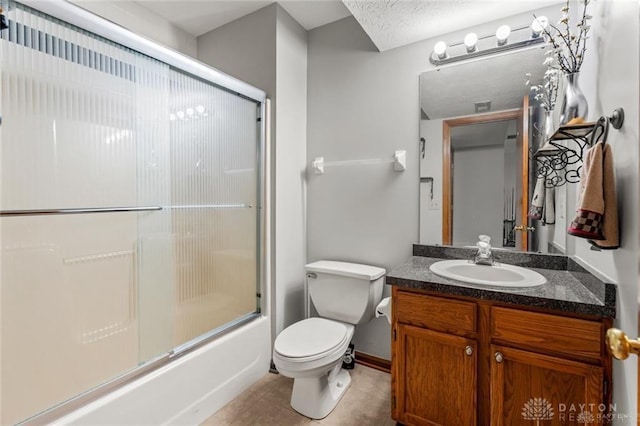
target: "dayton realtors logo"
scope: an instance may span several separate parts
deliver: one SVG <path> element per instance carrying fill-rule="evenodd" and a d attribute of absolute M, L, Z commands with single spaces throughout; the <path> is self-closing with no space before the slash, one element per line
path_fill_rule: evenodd
<path fill-rule="evenodd" d="M 536 426 L 540 426 L 540 421 L 550 420 L 553 419 L 554 411 L 551 403 L 544 398 L 532 398 L 524 404 L 522 414 L 523 418 L 526 420 L 536 421 Z"/>
<path fill-rule="evenodd" d="M 622 421 L 632 420 L 632 416 L 617 413 L 617 409 L 616 404 L 571 404 L 559 403 L 556 408 L 546 399 L 542 397 L 530 398 L 525 404 L 521 414 L 525 420 L 535 421 L 536 426 L 540 426 L 541 422 L 552 420 L 555 416 L 559 422 L 576 422 L 580 424 L 609 423 L 615 420 Z"/>

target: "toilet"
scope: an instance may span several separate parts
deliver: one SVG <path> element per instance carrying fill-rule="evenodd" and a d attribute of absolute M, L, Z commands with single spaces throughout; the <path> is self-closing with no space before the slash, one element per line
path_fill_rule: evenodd
<path fill-rule="evenodd" d="M 367 322 L 373 317 L 375 308 L 381 299 L 383 289 L 385 269 L 359 264 L 335 261 L 318 261 L 306 265 L 308 297 L 312 302 L 318 316 L 305 319 L 289 326 L 278 335 L 274 344 L 273 361 L 280 374 L 294 379 L 291 401 L 292 408 L 301 414 L 313 419 L 325 418 L 335 407 L 350 386 L 351 378 L 348 372 L 342 368 L 343 357 L 353 337 L 355 325 Z"/>

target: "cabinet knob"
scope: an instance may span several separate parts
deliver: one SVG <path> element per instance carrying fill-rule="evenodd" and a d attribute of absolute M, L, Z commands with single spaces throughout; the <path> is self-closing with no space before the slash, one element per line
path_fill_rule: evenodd
<path fill-rule="evenodd" d="M 465 348 L 465 353 L 467 356 L 471 356 L 473 353 L 473 347 L 469 345 L 468 344 Z"/>
<path fill-rule="evenodd" d="M 497 363 L 502 363 L 503 361 L 503 354 L 500 352 L 495 352 L 494 356 Z"/>

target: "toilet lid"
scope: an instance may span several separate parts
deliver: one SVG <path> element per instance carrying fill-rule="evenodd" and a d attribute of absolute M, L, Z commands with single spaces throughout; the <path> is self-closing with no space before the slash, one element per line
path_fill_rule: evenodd
<path fill-rule="evenodd" d="M 274 344 L 274 348 L 279 354 L 289 358 L 304 358 L 309 357 L 327 352 L 335 348 L 344 342 L 347 337 L 347 325 L 338 322 L 320 318 L 309 318 L 293 324 L 281 332 L 277 337 Z"/>

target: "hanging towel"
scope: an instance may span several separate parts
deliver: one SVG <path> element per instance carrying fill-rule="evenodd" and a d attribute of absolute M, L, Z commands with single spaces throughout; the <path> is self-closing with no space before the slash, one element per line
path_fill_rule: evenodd
<path fill-rule="evenodd" d="M 586 152 L 578 194 L 576 215 L 569 227 L 568 234 L 589 239 L 591 244 L 604 249 L 614 249 L 619 247 L 617 200 L 615 185 L 612 154 L 610 145 L 599 142 Z"/>
<path fill-rule="evenodd" d="M 545 188 L 544 202 L 543 223 L 549 225 L 555 224 L 555 187 Z"/>
<path fill-rule="evenodd" d="M 544 208 L 545 192 L 545 176 L 541 177 L 538 177 L 536 183 L 530 207 L 528 214 L 528 217 L 537 220 L 542 218 Z"/>
<path fill-rule="evenodd" d="M 618 217 L 617 194 L 616 190 L 613 159 L 613 154 L 610 145 L 606 144 L 603 149 L 603 180 L 604 202 L 605 207 L 603 217 L 603 225 L 602 225 L 604 240 L 596 241 L 590 241 L 590 243 L 602 249 L 615 249 L 619 248 L 619 224 Z"/>

